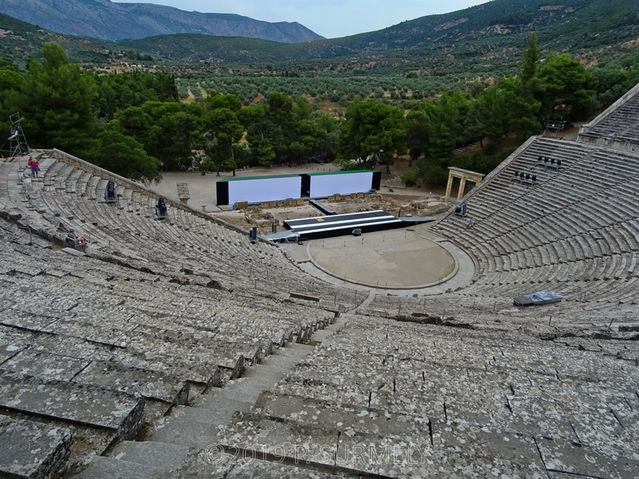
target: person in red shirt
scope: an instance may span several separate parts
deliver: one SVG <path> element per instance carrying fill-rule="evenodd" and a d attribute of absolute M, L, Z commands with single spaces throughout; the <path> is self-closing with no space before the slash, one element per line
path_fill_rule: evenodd
<path fill-rule="evenodd" d="M 28 165 L 31 171 L 31 174 L 32 178 L 38 178 L 39 176 L 39 161 L 36 159 L 31 159 L 31 157 L 28 161 Z"/>

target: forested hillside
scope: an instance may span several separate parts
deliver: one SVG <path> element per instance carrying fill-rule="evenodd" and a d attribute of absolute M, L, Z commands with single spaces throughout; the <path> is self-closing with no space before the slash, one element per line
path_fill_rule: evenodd
<path fill-rule="evenodd" d="M 587 70 L 582 64 L 566 54 L 541 57 L 536 34 L 531 34 L 525 51 L 519 53 L 520 74 L 471 91 L 450 90 L 434 98 L 416 101 L 409 107 L 394 104 L 386 99 L 355 97 L 346 107 L 343 117 L 327 114 L 304 97 L 272 91 L 262 101 L 246 103 L 236 95 L 210 91 L 199 100 L 186 103 L 178 101 L 178 90 L 173 77 L 165 73 L 128 73 L 99 75 L 82 71 L 78 65 L 69 61 L 61 47 L 54 43 L 45 44 L 41 61 L 31 61 L 24 73 L 6 59 L 0 66 L 0 131 L 10 131 L 5 119 L 18 110 L 24 117 L 24 129 L 33 147 L 57 147 L 129 177 L 143 179 L 157 178 L 163 170 L 183 170 L 191 168 L 214 171 L 229 171 L 245 166 L 299 163 L 318 156 L 336 160 L 346 168 L 374 167 L 377 162 L 390 166 L 399 155 L 409 155 L 417 169 L 404 180 L 432 184 L 443 182 L 446 167 L 452 164 L 488 173 L 503 157 L 505 140 L 521 140 L 540 131 L 545 120 L 572 122 L 585 119 L 627 89 L 627 84 L 639 81 L 637 67 Z M 484 151 L 471 157 L 454 155 L 457 148 L 478 142 Z"/>
<path fill-rule="evenodd" d="M 18 110 L 24 117 L 24 128 L 32 146 L 58 147 L 132 178 L 153 179 L 166 170 L 202 169 L 213 172 L 247 166 L 297 163 L 319 157 L 336 160 L 346 168 L 373 167 L 377 162 L 390 166 L 398 156 L 408 156 L 416 169 L 403 179 L 410 183 L 438 184 L 443 180 L 447 166 L 456 165 L 488 173 L 508 152 L 510 146 L 541 130 L 546 121 L 572 122 L 591 118 L 639 81 L 638 0 L 611 3 L 600 0 L 497 1 L 446 15 L 424 17 L 374 33 L 291 46 L 263 40 L 184 35 L 157 37 L 132 42 L 100 43 L 55 34 L 5 16 L 0 16 L 0 131 L 8 131 L 7 117 Z M 454 153 L 468 145 L 479 145 L 480 151 L 471 157 Z"/>
<path fill-rule="evenodd" d="M 639 34 L 639 0 L 620 0 L 616 2 L 604 0 L 494 0 L 481 5 L 443 15 L 426 16 L 373 32 L 336 39 L 320 40 L 298 44 L 289 44 L 244 38 L 186 34 L 157 36 L 138 40 L 113 43 L 100 43 L 57 36 L 56 41 L 65 46 L 71 59 L 103 65 L 123 65 L 121 54 L 128 54 L 131 60 L 136 60 L 129 52 L 140 52 L 136 57 L 159 62 L 164 68 L 173 65 L 185 68 L 208 71 L 212 68 L 229 66 L 261 72 L 268 66 L 277 71 L 292 70 L 299 74 L 322 72 L 350 72 L 362 70 L 368 73 L 415 72 L 427 75 L 473 72 L 486 76 L 487 72 L 511 74 L 516 70 L 516 55 L 532 30 L 539 34 L 541 52 L 569 53 L 587 64 L 595 64 L 634 52 Z M 18 60 L 30 55 L 56 35 L 0 15 L 0 27 L 3 31 L 1 54 Z M 25 41 L 26 45 L 21 49 L 19 44 Z"/>
<path fill-rule="evenodd" d="M 103 42 L 79 38 L 74 36 L 59 34 L 19 20 L 4 14 L 0 14 L 0 57 L 11 59 L 21 69 L 25 68 L 30 59 L 41 59 L 43 46 L 48 42 L 55 42 L 64 48 L 70 58 L 88 68 L 112 67 L 122 69 L 138 68 L 145 64 L 150 67 L 152 56 L 129 49 L 126 50 L 110 42 Z"/>

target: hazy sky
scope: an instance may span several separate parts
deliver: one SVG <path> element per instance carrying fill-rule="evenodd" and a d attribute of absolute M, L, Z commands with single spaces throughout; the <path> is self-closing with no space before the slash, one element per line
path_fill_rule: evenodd
<path fill-rule="evenodd" d="M 224 13 L 234 13 L 269 22 L 284 21 L 292 22 L 297 21 L 317 33 L 328 38 L 332 38 L 377 30 L 405 21 L 428 15 L 445 13 L 484 3 L 488 0 L 237 0 L 233 1 L 211 0 L 113 0 L 122 3 L 151 3 L 171 6 L 189 11 Z"/>

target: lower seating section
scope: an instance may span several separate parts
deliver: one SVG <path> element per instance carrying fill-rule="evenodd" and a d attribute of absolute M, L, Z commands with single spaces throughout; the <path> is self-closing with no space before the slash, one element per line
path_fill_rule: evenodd
<path fill-rule="evenodd" d="M 450 214 L 436 226 L 435 230 L 458 243 L 476 258 L 478 269 L 474 284 L 463 290 L 463 294 L 496 298 L 515 296 L 540 290 L 550 290 L 562 294 L 568 301 L 636 304 L 639 272 L 637 265 L 639 250 L 639 215 L 633 206 L 639 193 L 639 178 L 635 173 L 639 167 L 639 157 L 625 153 L 603 150 L 569 142 L 539 138 L 534 141 L 491 181 L 476 191 L 467 201 L 468 215 L 475 222 L 472 228 L 467 228 L 466 219 Z M 538 154 L 562 159 L 562 169 L 546 171 L 535 187 L 510 181 L 512 170 L 532 168 Z"/>
<path fill-rule="evenodd" d="M 69 467 L 71 471 L 115 441 L 134 437 L 141 428 L 176 404 L 188 405 L 206 388 L 221 386 L 228 380 L 239 376 L 244 368 L 261 360 L 274 349 L 293 341 L 302 341 L 333 320 L 334 312 L 267 297 L 250 296 L 240 291 L 231 291 L 192 275 L 177 277 L 167 272 L 144 271 L 62 249 L 4 220 L 0 220 L 0 306 L 0 433 L 4 439 L 16 430 L 27 431 L 21 448 L 36 443 L 43 433 L 57 438 L 39 465 L 41 473 L 55 459 L 64 461 L 70 455 Z M 20 472 L 8 464 L 4 448 L 0 456 L 0 475 Z"/>
<path fill-rule="evenodd" d="M 360 309 L 363 313 L 376 317 L 384 317 L 409 323 L 437 325 L 444 327 L 502 332 L 519 331 L 530 336 L 554 341 L 558 344 L 572 348 L 596 351 L 618 358 L 639 363 L 639 344 L 635 341 L 639 327 L 639 305 L 631 304 L 612 306 L 604 302 L 565 302 L 541 307 L 513 308 L 512 296 L 494 297 L 466 294 L 461 292 L 413 298 L 394 296 L 390 293 L 377 294 L 366 308 Z M 518 290 L 518 294 L 530 290 Z"/>
<path fill-rule="evenodd" d="M 638 409 L 636 366 L 595 352 L 560 348 L 554 343 L 511 333 L 483 332 L 383 320 L 374 317 L 346 316 L 339 333 L 318 347 L 308 359 L 296 366 L 276 387 L 262 395 L 250 413 L 238 416 L 218 439 L 225 448 L 246 452 L 265 451 L 278 458 L 355 475 L 369 474 L 384 477 L 533 477 L 546 477 L 550 474 L 573 474 L 591 477 L 631 477 L 639 468 L 636 413 Z"/>

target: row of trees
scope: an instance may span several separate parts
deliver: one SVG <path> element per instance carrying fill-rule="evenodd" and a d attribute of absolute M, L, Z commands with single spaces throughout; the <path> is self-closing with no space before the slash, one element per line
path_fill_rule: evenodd
<path fill-rule="evenodd" d="M 551 55 L 540 65 L 536 34 L 531 34 L 519 77 L 508 78 L 473 95 L 456 91 L 440 95 L 437 99 L 421 102 L 405 114 L 399 108 L 372 100 L 355 102 L 348 106 L 340 140 L 341 153 L 350 156 L 365 153 L 373 161 L 379 160 L 389 166 L 397 154 L 409 153 L 411 161 L 417 161 L 416 174 L 407 175 L 407 181 L 415 181 L 417 177 L 427 184 L 440 184 L 447 178 L 446 168 L 452 165 L 464 167 L 487 173 L 502 159 L 501 155 L 477 155 L 471 158 L 454 156 L 455 149 L 476 142 L 493 153 L 505 138 L 514 138 L 520 141 L 541 130 L 541 120 L 564 120 L 568 123 L 587 118 L 592 112 L 595 82 L 592 74 L 568 55 Z"/>
<path fill-rule="evenodd" d="M 107 130 L 131 137 L 138 141 L 150 155 L 160 160 L 165 170 L 183 170 L 191 168 L 214 171 L 230 171 L 245 166 L 269 166 L 273 164 L 290 164 L 312 156 L 334 154 L 338 131 L 338 123 L 334 118 L 314 111 L 310 104 L 301 98 L 294 99 L 281 93 L 273 92 L 263 103 L 243 108 L 240 100 L 234 95 L 210 94 L 205 101 L 186 104 L 171 102 L 148 101 L 141 106 L 131 106 L 118 112 L 113 120 L 107 124 Z"/>
<path fill-rule="evenodd" d="M 31 145 L 37 147 L 56 147 L 85 158 L 95 163 L 132 178 L 157 179 L 161 162 L 148 153 L 135 138 L 124 135 L 109 127 L 108 123 L 118 109 L 132 103 L 141 103 L 153 98 L 176 101 L 177 95 L 173 79 L 167 74 L 142 74 L 98 76 L 82 72 L 78 65 L 71 63 L 60 46 L 53 43 L 44 45 L 42 62 L 29 62 L 26 72 L 21 74 L 11 62 L 5 61 L 0 64 L 0 129 L 9 132 L 8 115 L 19 111 L 24 118 L 23 128 Z"/>
<path fill-rule="evenodd" d="M 295 99 L 277 92 L 271 93 L 265 101 L 245 108 L 236 96 L 211 93 L 205 100 L 188 104 L 178 102 L 175 83 L 169 75 L 162 73 L 152 75 L 143 73 L 99 76 L 81 72 L 78 66 L 68 61 L 63 50 L 57 44 L 47 44 L 44 48 L 42 62 L 31 62 L 23 75 L 9 62 L 4 62 L 0 68 L 0 128 L 8 132 L 10 128 L 5 120 L 13 112 L 20 111 L 25 119 L 23 127 L 33 147 L 57 147 L 131 178 L 142 179 L 157 179 L 162 170 L 185 170 L 193 167 L 209 170 L 229 170 L 248 165 L 270 166 L 274 163 L 291 163 L 316 155 L 335 155 L 339 129 L 337 120 L 316 110 L 301 97 Z"/>
<path fill-rule="evenodd" d="M 459 90 L 445 93 L 432 100 L 423 100 L 407 111 L 378 98 L 355 100 L 348 105 L 343 120 L 324 114 L 300 96 L 295 98 L 280 92 L 272 92 L 260 103 L 246 107 L 236 95 L 212 92 L 204 99 L 187 104 L 178 102 L 175 81 L 165 73 L 145 73 L 96 76 L 82 71 L 68 60 L 60 46 L 45 44 L 42 62 L 31 62 L 24 73 L 20 73 L 9 63 L 0 63 L 0 122 L 18 110 L 26 118 L 23 126 L 32 146 L 61 148 L 124 175 L 138 179 L 156 179 L 163 170 L 184 170 L 192 167 L 215 171 L 230 171 L 243 166 L 288 164 L 319 156 L 343 158 L 345 167 L 371 166 L 380 162 L 390 167 L 396 157 L 408 153 L 416 165 L 416 175 L 426 183 L 439 183 L 445 176 L 445 168 L 452 164 L 487 172 L 499 161 L 499 156 L 454 157 L 455 149 L 475 141 L 492 150 L 507 138 L 522 139 L 540 130 L 540 119 L 556 119 L 559 115 L 569 122 L 585 118 L 591 113 L 596 83 L 592 74 L 568 55 L 551 55 L 541 63 L 534 33 L 525 52 L 521 74 L 479 91 L 464 93 Z"/>

